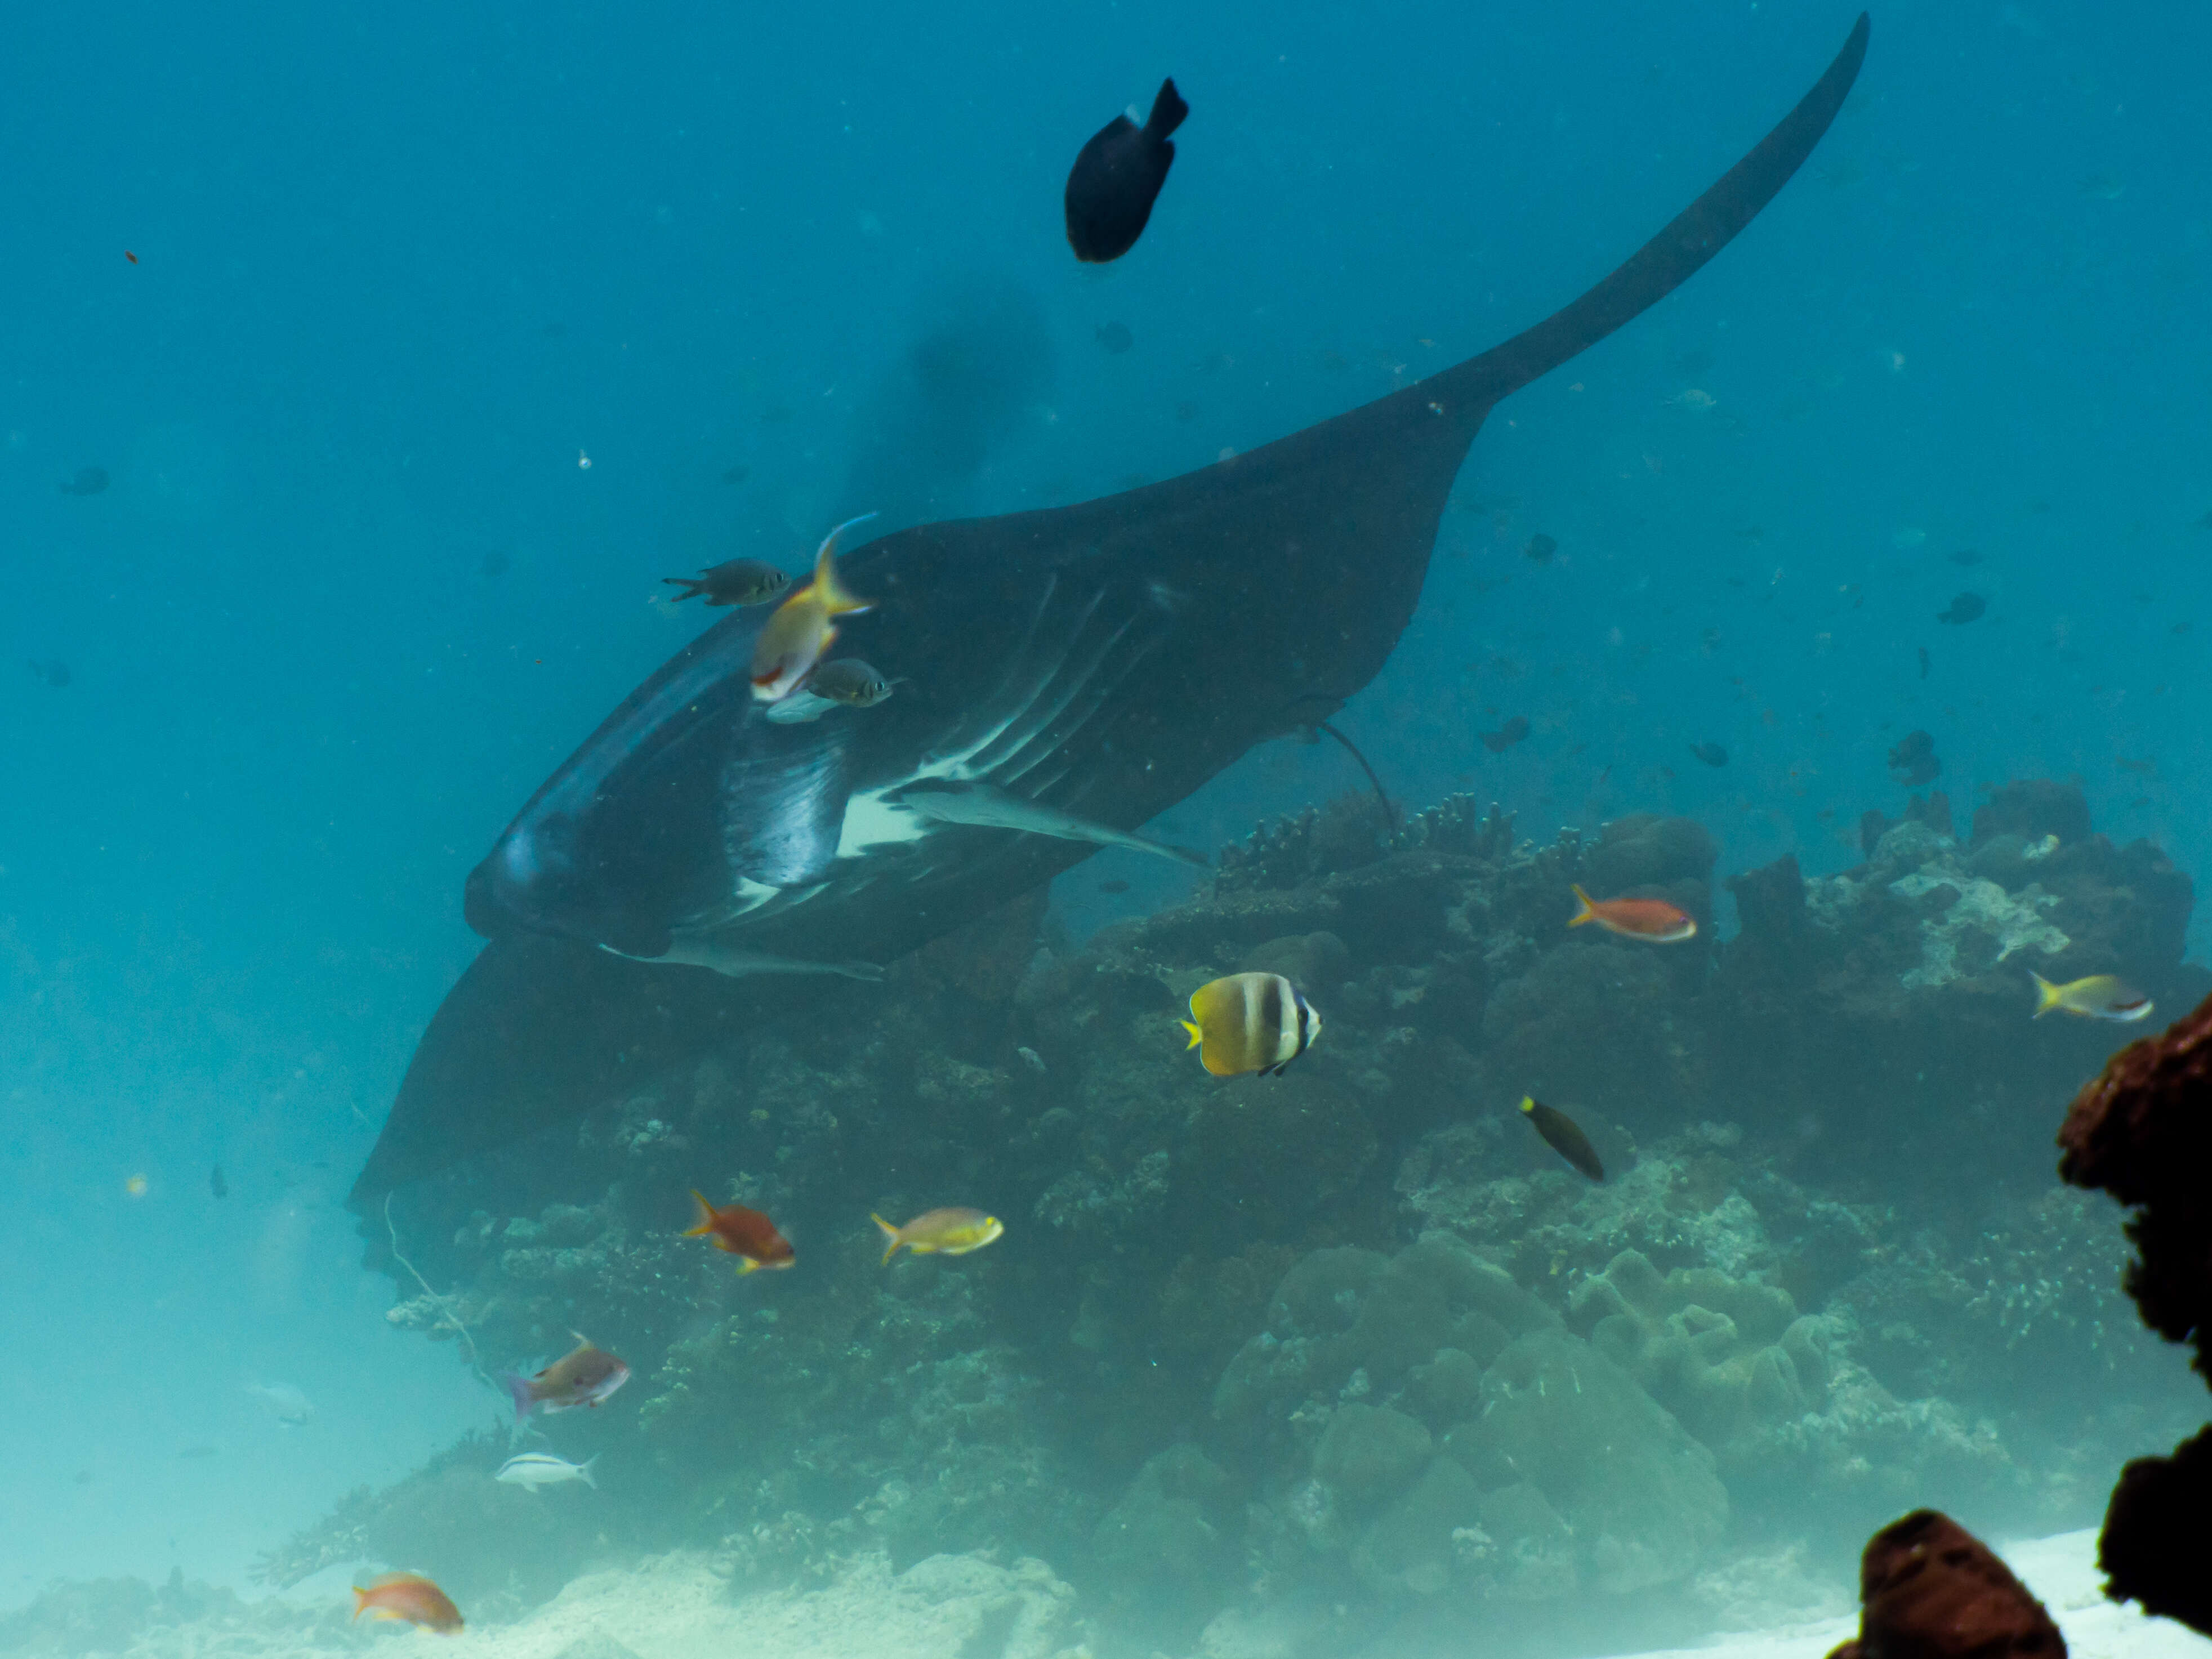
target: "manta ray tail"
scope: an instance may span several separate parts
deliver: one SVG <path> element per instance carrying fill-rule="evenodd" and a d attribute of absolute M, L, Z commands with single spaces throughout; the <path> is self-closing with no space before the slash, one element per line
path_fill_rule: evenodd
<path fill-rule="evenodd" d="M 1837 58 L 1796 107 L 1728 173 L 1608 276 L 1560 311 L 1476 358 L 1442 373 L 1400 394 L 1437 400 L 1447 392 L 1486 410 L 1629 322 L 1692 276 L 1750 223 L 1802 165 L 1837 115 L 1863 64 L 1869 38 L 1870 19 L 1862 12 Z"/>

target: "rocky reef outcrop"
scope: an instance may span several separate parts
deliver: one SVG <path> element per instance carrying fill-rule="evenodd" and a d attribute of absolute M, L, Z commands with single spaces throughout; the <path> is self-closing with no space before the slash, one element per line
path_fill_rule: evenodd
<path fill-rule="evenodd" d="M 1949 1517 L 1936 1511 L 1917 1510 L 1880 1530 L 1867 1544 L 1862 1564 L 1863 1626 L 1859 1637 L 1835 1649 L 1829 1659 L 2065 1659 L 2067 1644 L 2045 1608 L 1993 1552 Z"/>
<path fill-rule="evenodd" d="M 1931 1498 L 2027 1528 L 2087 1518 L 2118 1445 L 2191 1420 L 2154 1386 L 2131 1418 L 2083 1410 L 2154 1347 L 2096 1273 L 2114 1229 L 2083 1196 L 2051 1191 L 2033 1126 L 2051 1077 L 2093 1072 L 2106 1032 L 2032 1015 L 2030 980 L 2112 969 L 2167 1000 L 2203 979 L 2179 961 L 2190 884 L 2149 847 L 2112 848 L 2062 787 L 1994 793 L 1961 841 L 1928 814 L 1882 826 L 1863 864 L 1824 878 L 1788 861 L 1717 884 L 1713 839 L 1692 821 L 1642 816 L 1534 843 L 1497 809 L 1455 799 L 1395 830 L 1358 799 L 1258 831 L 1189 902 L 1109 926 L 1079 949 L 1052 940 L 1036 904 L 1012 907 L 897 966 L 884 986 L 829 985 L 805 1015 L 636 1083 L 583 1122 L 410 1188 L 363 1234 L 400 1291 L 391 1317 L 489 1371 L 556 1353 L 578 1330 L 629 1360 L 635 1379 L 605 1408 L 542 1424 L 563 1455 L 599 1455 L 599 1491 L 528 1495 L 489 1481 L 483 1447 L 349 1506 L 270 1556 L 276 1581 L 352 1550 L 422 1565 L 431 1540 L 449 1588 L 526 1607 L 610 1553 L 700 1544 L 734 1585 L 821 1583 L 864 1557 L 902 1572 L 936 1553 L 1011 1551 L 1049 1560 L 1133 1651 L 1338 1651 L 1477 1612 L 1498 1632 L 1573 1618 L 1597 1642 L 1609 1607 L 1640 1635 L 1750 1559 L 1834 1572 L 1880 1520 Z M 1213 1079 L 1186 1053 L 1176 1021 L 1199 984 L 1246 969 L 1289 975 L 1326 1015 L 1322 1042 L 1279 1079 Z M 691 1187 L 768 1210 L 799 1253 L 791 1272 L 742 1278 L 682 1231 Z M 985 1206 L 1007 1229 L 987 1251 L 881 1264 L 871 1210 L 896 1217 L 945 1203 Z M 1695 940 L 1662 947 L 1566 926 L 1577 882 L 1600 896 L 1662 896 L 1700 920 Z M 1529 1092 L 1574 1116 L 1605 1158 L 1602 1187 L 1567 1168 L 1512 1108 Z M 589 1528 L 550 1522 L 522 1574 L 501 1527 L 571 1501 L 592 1505 Z M 481 1549 L 437 1529 L 474 1516 Z"/>
<path fill-rule="evenodd" d="M 2124 1048 L 2074 1100 L 2059 1134 L 2061 1176 L 2073 1185 L 2103 1190 L 2131 1209 L 2126 1235 L 2136 1251 L 2124 1281 L 2146 1325 L 2169 1341 L 2193 1346 L 2196 1370 L 2212 1382 L 2212 999 L 2161 1033 Z M 2109 1594 L 2212 1633 L 2212 1427 L 2206 1427 L 2166 1457 L 2141 1457 L 2126 1465 L 2108 1506 L 2100 1548 Z"/>

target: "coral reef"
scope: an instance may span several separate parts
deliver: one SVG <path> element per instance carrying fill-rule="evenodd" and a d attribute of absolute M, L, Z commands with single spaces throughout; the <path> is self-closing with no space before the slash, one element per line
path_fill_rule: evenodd
<path fill-rule="evenodd" d="M 1571 1609 L 1597 1644 L 1606 1607 L 1674 1607 L 1687 1636 L 1745 1559 L 1788 1561 L 1790 1583 L 1812 1587 L 1882 1519 L 1929 1497 L 2026 1527 L 2087 1522 L 2122 1446 L 2194 1425 L 2160 1384 L 2131 1389 L 2132 1415 L 2098 1406 L 2151 1346 L 2095 1271 L 2118 1227 L 2050 1182 L 2027 1127 L 2053 1069 L 2094 1070 L 2105 1035 L 2085 1021 L 2032 1021 L 2027 963 L 2054 975 L 2114 969 L 2164 1000 L 2202 981 L 2179 961 L 2190 885 L 2148 847 L 2111 848 L 2063 787 L 1996 793 L 1962 843 L 1930 804 L 1883 828 L 1863 865 L 1824 878 L 1787 860 L 1730 881 L 1742 932 L 1662 948 L 1566 927 L 1577 882 L 1598 896 L 1659 896 L 1713 923 L 1714 842 L 1694 822 L 1642 816 L 1531 843 L 1498 809 L 1458 797 L 1391 829 L 1364 794 L 1255 834 L 1191 900 L 1067 945 L 1031 903 L 1012 906 L 895 967 L 885 986 L 826 985 L 805 1015 L 738 1036 L 684 1072 L 643 1076 L 580 1124 L 411 1187 L 362 1234 L 398 1288 L 391 1319 L 493 1369 L 558 1352 L 578 1329 L 629 1362 L 635 1380 L 605 1408 L 539 1423 L 554 1450 L 601 1456 L 588 1528 L 488 1480 L 489 1442 L 341 1510 L 270 1558 L 276 1581 L 355 1554 L 418 1565 L 444 1551 L 479 1606 L 516 1613 L 605 1559 L 712 1540 L 714 1570 L 744 1593 L 833 1584 L 864 1559 L 902 1574 L 934 1554 L 1014 1550 L 1049 1559 L 1132 1650 L 1304 1653 L 1472 1616 L 1534 1639 Z M 1278 1079 L 1214 1080 L 1187 1054 L 1176 1021 L 1198 984 L 1246 969 L 1289 975 L 1328 1018 L 1323 1040 Z M 792 1272 L 743 1278 L 681 1232 L 690 1186 L 767 1210 L 798 1251 Z M 988 1251 L 881 1265 L 869 1216 L 982 1204 L 1008 1229 Z M 1527 1092 L 1572 1113 L 1606 1161 L 1602 1187 L 1566 1169 L 1511 1108 Z M 534 1525 L 528 1574 L 514 1571 L 511 1525 Z"/>
<path fill-rule="evenodd" d="M 1859 1637 L 1835 1649 L 1829 1659 L 2065 1659 L 2066 1644 L 2044 1607 L 1989 1548 L 1944 1514 L 1923 1510 L 1909 1514 L 1873 1535 L 1866 1547 L 1862 1564 L 1862 1626 Z"/>
<path fill-rule="evenodd" d="M 2107 1035 L 2086 1020 L 2021 1022 L 2033 1000 L 2029 969 L 2057 981 L 2099 972 L 2119 973 L 2165 1004 L 2197 1000 L 2212 982 L 2181 961 L 2191 884 L 2148 842 L 2117 848 L 2091 830 L 2078 787 L 2036 782 L 2000 788 L 1975 815 L 1973 836 L 1962 844 L 1940 830 L 1950 812 L 1911 814 L 1882 830 L 1864 865 L 1828 878 L 1805 878 L 1791 859 L 1734 878 L 1743 931 L 1724 953 L 1712 988 L 1710 1062 L 1796 1111 L 1800 1146 L 1846 1189 L 1856 1174 L 1868 1190 L 1959 1210 L 1951 1230 L 1962 1233 L 1990 1218 L 1971 1213 L 1991 1186 L 1952 1179 L 1966 1165 L 1997 1175 L 1996 1191 L 2040 1181 L 2033 1137 L 2013 1134 L 2002 1102 L 2041 1097 L 2050 1073 L 2092 1073 L 2109 1048 Z"/>

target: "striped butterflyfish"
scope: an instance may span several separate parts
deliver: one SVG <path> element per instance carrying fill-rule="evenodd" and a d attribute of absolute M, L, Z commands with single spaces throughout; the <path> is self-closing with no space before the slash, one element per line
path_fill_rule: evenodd
<path fill-rule="evenodd" d="M 1219 1078 L 1249 1073 L 1276 1074 L 1312 1045 L 1321 1031 L 1322 1018 L 1286 977 L 1273 974 L 1249 971 L 1212 981 L 1191 994 L 1191 1019 L 1182 1022 L 1206 1071 Z"/>

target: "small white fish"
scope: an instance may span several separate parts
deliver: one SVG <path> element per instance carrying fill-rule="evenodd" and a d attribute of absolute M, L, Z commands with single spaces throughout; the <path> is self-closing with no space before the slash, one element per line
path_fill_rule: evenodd
<path fill-rule="evenodd" d="M 780 724 L 811 723 L 844 706 L 833 700 L 814 695 L 802 687 L 768 706 L 763 712 L 769 722 Z"/>
<path fill-rule="evenodd" d="M 596 1490 L 596 1483 L 591 1472 L 597 1455 L 580 1465 L 548 1454 L 527 1453 L 511 1457 L 495 1474 L 494 1478 L 500 1482 L 521 1486 L 533 1492 L 544 1486 L 580 1481 Z"/>
<path fill-rule="evenodd" d="M 1028 1066 L 1039 1074 L 1044 1074 L 1048 1069 L 1046 1062 L 1036 1050 L 1026 1045 L 1017 1048 L 1017 1054 Z"/>
<path fill-rule="evenodd" d="M 893 803 L 931 819 L 949 823 L 1003 829 L 1149 853 L 1201 869 L 1209 865 L 1203 854 L 1132 834 L 1033 801 L 1023 800 L 988 786 L 948 781 L 929 781 L 913 785 L 896 794 Z"/>
<path fill-rule="evenodd" d="M 245 1391 L 260 1400 L 270 1413 L 277 1421 L 289 1426 L 302 1426 L 314 1419 L 317 1414 L 316 1408 L 301 1389 L 290 1384 L 281 1382 L 246 1385 Z"/>

